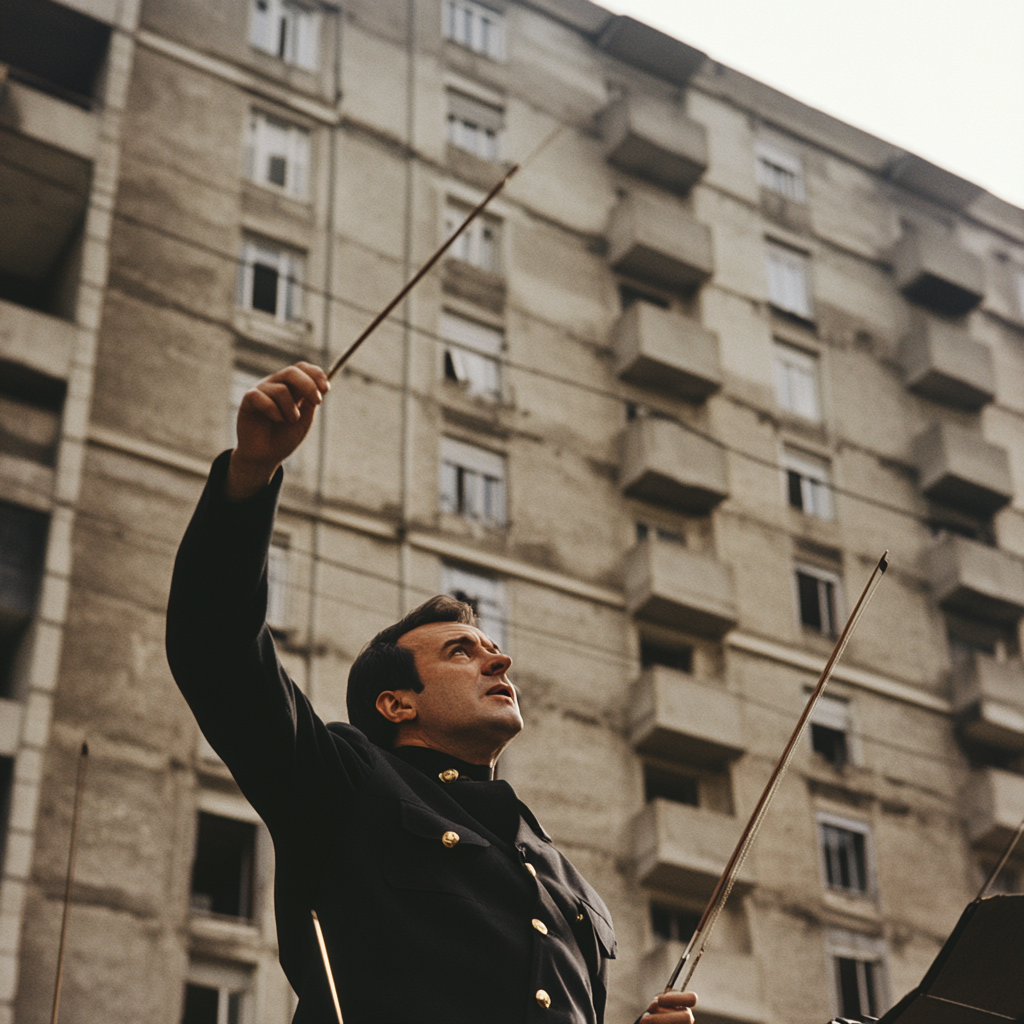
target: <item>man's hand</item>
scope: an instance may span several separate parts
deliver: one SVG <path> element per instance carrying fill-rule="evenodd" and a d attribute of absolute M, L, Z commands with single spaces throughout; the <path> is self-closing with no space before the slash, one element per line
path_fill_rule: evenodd
<path fill-rule="evenodd" d="M 237 418 L 237 445 L 232 454 L 225 490 L 228 500 L 243 500 L 253 496 L 268 484 L 283 461 L 294 452 L 309 432 L 317 407 L 330 387 L 326 374 L 321 368 L 307 362 L 299 362 L 263 379 L 243 396 Z"/>
<path fill-rule="evenodd" d="M 660 994 L 650 1003 L 638 1024 L 650 1020 L 652 1024 L 688 1024 L 694 1024 L 694 1016 L 691 1009 L 697 1005 L 697 997 L 695 993 L 687 991 L 683 992 L 670 991 Z"/>

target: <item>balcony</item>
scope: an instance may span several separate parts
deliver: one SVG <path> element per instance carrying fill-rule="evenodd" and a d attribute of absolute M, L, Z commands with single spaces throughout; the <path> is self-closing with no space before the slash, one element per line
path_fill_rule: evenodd
<path fill-rule="evenodd" d="M 925 569 L 937 601 L 943 608 L 974 618 L 1015 625 L 1024 614 L 1024 561 L 1004 551 L 952 534 L 937 542 L 926 555 Z"/>
<path fill-rule="evenodd" d="M 975 308 L 983 298 L 983 270 L 980 258 L 961 247 L 951 232 L 933 227 L 916 226 L 907 230 L 891 253 L 896 286 L 910 300 L 941 313 L 962 315 Z"/>
<path fill-rule="evenodd" d="M 695 987 L 699 990 L 699 1018 L 702 1023 L 748 1022 L 758 1024 L 769 1019 L 763 1000 L 761 971 L 758 961 L 750 954 L 717 949 L 712 946 L 702 957 Z M 652 993 L 662 991 L 684 949 L 684 944 L 677 942 L 662 942 L 643 957 L 640 968 L 641 992 L 639 1004 L 649 999 Z"/>
<path fill-rule="evenodd" d="M 625 495 L 672 507 L 703 516 L 729 496 L 725 454 L 721 447 L 671 421 L 652 417 L 644 417 L 632 421 L 628 426 L 624 440 L 620 479 Z"/>
<path fill-rule="evenodd" d="M 707 555 L 696 554 L 679 545 L 649 538 L 640 543 L 627 554 L 625 568 L 625 586 L 627 611 L 636 618 L 687 632 L 720 637 L 736 625 L 737 613 L 733 577 L 730 567 Z"/>
<path fill-rule="evenodd" d="M 1024 663 L 1018 657 L 1001 662 L 989 656 L 976 652 L 972 659 L 959 667 L 952 675 L 953 702 L 961 733 L 969 742 L 1009 752 L 1024 753 Z"/>
<path fill-rule="evenodd" d="M 17 364 L 54 379 L 64 379 L 68 377 L 77 334 L 75 325 L 68 321 L 34 311 L 0 299 L 0 361 Z"/>
<path fill-rule="evenodd" d="M 639 102 L 634 98 L 624 97 L 609 105 L 599 116 L 599 125 L 604 142 L 606 158 L 614 166 L 677 192 L 685 193 L 698 181 L 707 169 L 708 153 L 705 128 L 680 113 L 670 117 L 667 110 L 655 109 L 650 102 Z"/>
<path fill-rule="evenodd" d="M 632 745 L 639 753 L 667 760 L 703 765 L 719 765 L 739 757 L 744 751 L 739 702 L 736 696 L 720 688 L 703 685 L 682 672 L 662 666 L 652 666 L 644 671 L 632 690 L 630 706 L 630 732 Z"/>
<path fill-rule="evenodd" d="M 1024 775 L 990 767 L 975 769 L 965 790 L 964 801 L 969 838 L 975 847 L 999 854 L 1003 852 L 1024 816 Z"/>
<path fill-rule="evenodd" d="M 616 359 L 616 372 L 620 378 L 638 386 L 669 393 L 690 401 L 701 402 L 722 388 L 722 378 L 717 335 L 703 327 L 695 320 L 638 300 L 623 313 L 612 330 L 612 344 Z"/>
<path fill-rule="evenodd" d="M 656 799 L 649 803 L 631 823 L 632 853 L 636 878 L 639 883 L 655 888 L 684 892 L 702 899 L 709 898 L 740 836 L 743 824 L 733 816 L 663 799 Z M 737 894 L 752 887 L 755 881 L 749 857 L 741 868 L 736 883 Z"/>
<path fill-rule="evenodd" d="M 966 328 L 950 322 L 922 316 L 913 331 L 903 342 L 900 352 L 907 389 L 933 401 L 969 411 L 976 411 L 993 400 L 995 392 L 995 373 L 992 353 L 988 345 L 970 339 Z"/>
<path fill-rule="evenodd" d="M 935 423 L 914 441 L 914 456 L 920 475 L 920 489 L 929 499 L 983 515 L 990 515 L 1011 501 L 1013 489 L 1008 456 L 1004 449 L 985 440 L 980 433 L 949 423 Z"/>
<path fill-rule="evenodd" d="M 608 232 L 608 260 L 613 269 L 622 274 L 643 280 L 647 280 L 685 291 L 691 291 L 710 277 L 713 271 L 713 258 L 710 230 L 695 220 L 678 204 L 670 201 L 632 195 L 622 199 L 613 211 Z"/>

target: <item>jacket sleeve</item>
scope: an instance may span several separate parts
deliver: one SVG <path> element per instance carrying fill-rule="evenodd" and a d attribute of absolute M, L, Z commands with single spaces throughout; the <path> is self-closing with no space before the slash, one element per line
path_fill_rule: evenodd
<path fill-rule="evenodd" d="M 278 660 L 270 631 L 265 622 L 267 595 L 267 558 L 282 478 L 281 469 L 265 490 L 247 501 L 230 502 L 222 496 L 231 453 L 225 452 L 214 462 L 207 484 L 180 546 L 175 564 L 168 607 L 166 645 L 171 672 L 209 742 L 229 767 L 244 794 L 271 829 L 315 826 L 336 817 L 322 812 L 328 805 L 336 811 L 361 785 L 370 771 L 369 744 L 356 729 L 328 730 Z"/>

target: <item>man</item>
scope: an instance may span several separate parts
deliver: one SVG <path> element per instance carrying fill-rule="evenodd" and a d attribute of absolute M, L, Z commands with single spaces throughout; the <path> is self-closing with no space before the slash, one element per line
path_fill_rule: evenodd
<path fill-rule="evenodd" d="M 605 1008 L 607 963 L 616 953 L 609 913 L 600 897 L 562 856 L 507 782 L 492 779 L 498 755 L 523 727 L 516 691 L 507 678 L 511 660 L 478 628 L 471 607 L 446 596 L 433 598 L 372 640 L 351 668 L 348 693 L 349 723 L 324 724 L 279 664 L 265 619 L 267 557 L 284 461 L 305 438 L 329 384 L 321 368 L 300 362 L 263 380 L 240 402 L 237 448 L 218 458 L 178 554 L 168 610 L 167 651 L 173 674 L 204 732 L 270 830 L 276 849 L 275 900 L 281 963 L 299 998 L 294 1024 L 325 1024 L 336 1019 L 309 912 L 316 910 L 325 932 L 346 1024 L 520 1024 L 525 1021 L 600 1024 Z M 691 992 L 660 995 L 648 1008 L 661 1024 L 693 1024 Z"/>

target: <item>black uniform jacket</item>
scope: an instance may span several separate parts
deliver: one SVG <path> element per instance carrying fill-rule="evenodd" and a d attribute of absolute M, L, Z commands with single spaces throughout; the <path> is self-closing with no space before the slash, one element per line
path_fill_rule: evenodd
<path fill-rule="evenodd" d="M 280 665 L 265 621 L 267 556 L 281 478 L 251 500 L 234 504 L 222 498 L 228 453 L 218 458 L 178 554 L 168 608 L 167 653 L 176 680 L 204 732 L 272 833 L 276 856 L 275 902 L 281 964 L 300 998 L 295 1024 L 330 1024 L 335 1018 L 309 912 L 315 908 L 325 933 L 346 1024 L 591 1024 L 604 1018 L 606 961 L 616 953 L 610 915 L 601 899 L 558 850 L 506 781 L 484 781 L 478 766 L 464 765 L 434 750 L 386 752 L 347 723 L 324 724 Z M 439 776 L 451 768 L 462 777 L 447 783 Z"/>

